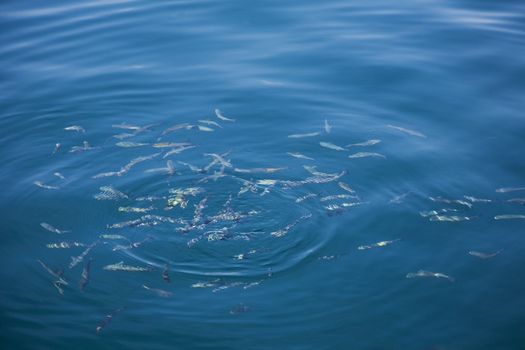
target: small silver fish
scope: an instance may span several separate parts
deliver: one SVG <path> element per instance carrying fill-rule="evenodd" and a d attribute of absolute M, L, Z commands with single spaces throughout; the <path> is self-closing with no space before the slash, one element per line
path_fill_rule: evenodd
<path fill-rule="evenodd" d="M 333 177 L 338 175 L 338 173 L 327 173 L 321 172 L 317 170 L 317 166 L 313 166 L 303 165 L 303 168 L 313 175 L 323 177 Z"/>
<path fill-rule="evenodd" d="M 245 313 L 251 310 L 251 308 L 241 303 L 230 310 L 230 314 L 233 315 L 238 315 L 244 313 Z"/>
<path fill-rule="evenodd" d="M 296 199 L 295 202 L 298 203 L 302 202 L 307 199 L 315 197 L 319 196 L 318 195 L 314 193 L 310 193 L 308 194 L 303 196 Z"/>
<path fill-rule="evenodd" d="M 110 234 L 102 234 L 98 237 L 105 239 L 116 240 L 123 239 L 127 240 L 127 237 L 123 236 L 124 235 Z"/>
<path fill-rule="evenodd" d="M 169 156 L 174 154 L 178 154 L 186 150 L 191 149 L 197 147 L 192 145 L 193 146 L 184 146 L 176 148 L 173 149 L 167 152 L 163 157 L 163 158 L 167 158 Z"/>
<path fill-rule="evenodd" d="M 320 198 L 320 202 L 329 201 L 340 199 L 358 199 L 358 197 L 353 195 L 345 194 L 339 194 L 335 195 L 331 195 Z"/>
<path fill-rule="evenodd" d="M 77 125 L 72 125 L 74 126 L 69 126 L 64 128 L 64 130 L 69 131 L 74 131 L 78 132 L 85 133 L 85 129 L 81 126 Z"/>
<path fill-rule="evenodd" d="M 131 142 L 122 141 L 116 143 L 116 146 L 126 148 L 139 147 L 149 145 L 149 143 L 145 143 Z"/>
<path fill-rule="evenodd" d="M 525 198 L 515 198 L 511 199 L 508 199 L 507 202 L 512 203 L 523 204 L 521 205 L 525 204 Z"/>
<path fill-rule="evenodd" d="M 75 153 L 82 152 L 90 150 L 96 149 L 96 147 L 92 147 L 87 141 L 83 141 L 83 142 L 82 146 L 74 146 L 70 149 L 69 153 Z"/>
<path fill-rule="evenodd" d="M 69 265 L 70 270 L 71 269 L 84 260 L 84 259 L 90 252 L 98 243 L 98 241 L 96 241 L 87 247 L 87 249 L 82 252 L 79 256 L 73 257 L 72 255 L 71 260 L 71 261 Z"/>
<path fill-rule="evenodd" d="M 231 119 L 226 117 L 222 115 L 220 110 L 219 109 L 215 109 L 215 113 L 217 117 L 218 118 L 224 121 L 235 122 L 235 119 Z"/>
<path fill-rule="evenodd" d="M 287 152 L 287 154 L 291 156 L 299 159 L 314 160 L 313 158 L 306 156 L 300 153 L 294 152 Z"/>
<path fill-rule="evenodd" d="M 85 288 L 86 288 L 89 283 L 90 279 L 90 270 L 92 259 L 91 257 L 86 263 L 84 266 L 79 283 L 79 287 L 82 292 Z"/>
<path fill-rule="evenodd" d="M 357 158 L 372 157 L 376 157 L 385 158 L 387 157 L 383 155 L 378 153 L 372 152 L 359 152 L 348 156 L 348 158 Z"/>
<path fill-rule="evenodd" d="M 57 186 L 47 185 L 45 184 L 41 181 L 35 181 L 34 184 L 39 187 L 41 188 L 53 190 L 57 190 L 61 188 Z"/>
<path fill-rule="evenodd" d="M 206 126 L 198 125 L 196 126 L 199 131 L 209 132 L 213 132 L 215 130 L 211 128 Z"/>
<path fill-rule="evenodd" d="M 199 120 L 197 121 L 203 124 L 212 125 L 217 127 L 222 128 L 222 126 L 216 122 L 211 120 Z"/>
<path fill-rule="evenodd" d="M 426 138 L 426 135 L 423 134 L 417 131 L 412 130 L 397 126 L 389 125 L 387 125 L 387 127 L 400 131 L 412 136 L 418 136 L 416 137 Z"/>
<path fill-rule="evenodd" d="M 156 143 L 152 145 L 155 148 L 172 148 L 189 146 L 192 144 L 185 142 L 180 143 L 174 142 L 162 142 L 160 143 Z"/>
<path fill-rule="evenodd" d="M 146 208 L 136 207 L 119 207 L 118 210 L 120 212 L 142 213 L 145 213 L 155 209 L 155 207 L 151 206 Z"/>
<path fill-rule="evenodd" d="M 444 278 L 450 281 L 450 282 L 454 282 L 454 278 L 451 277 L 442 273 L 437 273 L 429 271 L 421 270 L 418 271 L 414 273 L 407 273 L 406 278 L 426 277 Z"/>
<path fill-rule="evenodd" d="M 359 147 L 372 146 L 377 144 L 381 142 L 381 140 L 375 139 L 371 139 L 360 143 L 349 144 L 345 146 L 347 147 Z"/>
<path fill-rule="evenodd" d="M 472 217 L 458 216 L 438 215 L 432 215 L 434 216 L 430 216 L 429 220 L 432 221 L 436 221 L 453 222 L 468 221 L 472 220 Z"/>
<path fill-rule="evenodd" d="M 57 278 L 57 282 L 58 282 L 64 285 L 68 285 L 68 282 L 63 278 L 61 273 L 56 272 L 47 266 L 44 262 L 39 259 L 37 261 L 39 262 L 44 269 L 54 277 Z M 62 292 L 61 294 L 63 294 Z"/>
<path fill-rule="evenodd" d="M 162 273 L 162 277 L 163 279 L 166 283 L 170 283 L 171 281 L 169 274 L 169 264 L 166 264 L 164 269 Z"/>
<path fill-rule="evenodd" d="M 322 141 L 318 143 L 321 145 L 319 146 L 326 148 L 338 151 L 345 151 L 346 149 L 342 147 L 336 145 L 332 143 Z"/>
<path fill-rule="evenodd" d="M 40 226 L 49 231 L 54 233 L 59 234 L 69 233 L 72 231 L 68 230 L 62 230 L 58 229 L 51 225 L 47 223 L 43 222 L 39 224 L 41 225 Z"/>
<path fill-rule="evenodd" d="M 332 127 L 328 122 L 326 118 L 324 121 L 324 129 L 327 134 L 329 134 L 331 131 Z"/>
<path fill-rule="evenodd" d="M 85 245 L 86 244 L 75 242 L 59 242 L 57 243 L 52 243 L 46 244 L 46 247 L 50 249 L 65 249 L 77 247 L 84 247 Z"/>
<path fill-rule="evenodd" d="M 519 214 L 505 214 L 503 215 L 498 215 L 493 218 L 496 220 L 504 220 L 521 219 L 525 219 L 525 215 Z"/>
<path fill-rule="evenodd" d="M 53 149 L 52 155 L 56 154 L 61 148 L 61 144 L 60 143 L 56 143 L 55 146 L 54 151 Z"/>
<path fill-rule="evenodd" d="M 469 251 L 468 254 L 482 259 L 486 259 L 494 257 L 499 254 L 504 250 L 502 249 L 499 250 L 493 253 L 486 253 L 474 251 Z"/>
<path fill-rule="evenodd" d="M 147 268 L 138 266 L 135 266 L 125 265 L 123 261 L 120 261 L 119 263 L 107 265 L 103 267 L 104 270 L 113 271 L 118 271 L 137 272 L 142 272 L 151 271 L 151 268 Z"/>
<path fill-rule="evenodd" d="M 488 203 L 493 201 L 489 199 L 482 199 L 471 196 L 466 196 L 465 194 L 464 198 L 473 203 L 478 203 L 476 202 L 483 203 Z"/>
<path fill-rule="evenodd" d="M 496 192 L 501 193 L 505 193 L 509 192 L 520 191 L 525 190 L 525 187 L 510 187 L 506 188 L 500 188 L 496 189 Z"/>
<path fill-rule="evenodd" d="M 400 240 L 401 239 L 394 239 L 396 240 L 382 241 L 369 245 L 363 245 L 358 247 L 358 250 L 362 250 L 371 249 L 377 247 L 383 247 L 391 244 Z"/>
<path fill-rule="evenodd" d="M 111 186 L 103 186 L 99 188 L 101 192 L 95 195 L 94 196 L 95 199 L 100 200 L 113 200 L 126 199 L 130 198 L 127 195 Z"/>
<path fill-rule="evenodd" d="M 288 135 L 288 138 L 300 138 L 311 137 L 318 136 L 322 133 L 318 132 L 311 132 L 313 133 L 296 134 L 294 134 Z"/>
<path fill-rule="evenodd" d="M 160 289 L 152 288 L 144 284 L 143 283 L 143 288 L 150 291 L 155 293 L 156 294 L 161 297 L 168 298 L 173 296 L 173 293 Z"/>
<path fill-rule="evenodd" d="M 65 179 L 64 175 L 59 172 L 54 172 L 56 173 L 52 174 L 59 178 L 63 180 L 65 180 Z"/>
<path fill-rule="evenodd" d="M 396 196 L 389 201 L 389 203 L 394 204 L 398 204 L 402 203 L 404 198 L 410 194 L 410 192 L 406 192 L 406 193 Z"/>
<path fill-rule="evenodd" d="M 355 191 L 347 184 L 343 182 L 338 182 L 338 185 L 343 189 L 351 193 L 355 193 Z"/>

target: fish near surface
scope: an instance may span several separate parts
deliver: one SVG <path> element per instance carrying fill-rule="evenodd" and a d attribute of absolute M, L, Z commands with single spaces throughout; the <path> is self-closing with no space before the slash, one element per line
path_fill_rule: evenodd
<path fill-rule="evenodd" d="M 407 273 L 406 278 L 426 277 L 444 278 L 445 279 L 449 280 L 450 282 L 454 282 L 454 278 L 442 273 L 438 273 L 424 270 L 418 270 L 417 272 L 413 273 Z"/>
<path fill-rule="evenodd" d="M 504 250 L 502 249 L 499 250 L 493 253 L 486 253 L 475 251 L 469 251 L 468 254 L 482 259 L 486 259 L 494 257 L 501 253 Z"/>
<path fill-rule="evenodd" d="M 319 145 L 322 147 L 338 151 L 346 151 L 346 149 L 337 145 L 333 144 L 333 143 L 321 141 L 320 143 L 319 141 Z"/>
<path fill-rule="evenodd" d="M 218 118 L 224 121 L 235 122 L 235 119 L 228 118 L 223 115 L 222 114 L 220 110 L 219 109 L 215 109 L 215 113 L 217 117 Z"/>

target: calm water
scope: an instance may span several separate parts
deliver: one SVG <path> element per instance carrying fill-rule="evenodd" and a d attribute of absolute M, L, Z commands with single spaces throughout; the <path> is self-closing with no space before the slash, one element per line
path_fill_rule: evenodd
<path fill-rule="evenodd" d="M 162 1 L 61 2 L 4 1 L 0 6 L 0 184 L 1 229 L 0 254 L 0 340 L 2 349 L 486 349 L 525 349 L 525 254 L 524 191 L 495 191 L 525 186 L 525 98 L 525 7 L 521 1 L 260 1 Z M 162 158 L 171 148 L 153 148 L 159 142 L 188 143 L 195 147 Z M 225 160 L 209 167 L 209 171 L 193 171 L 181 161 L 202 169 L 215 159 L 207 153 L 225 154 Z M 106 266 L 121 262 L 147 271 L 110 271 Z M 104 200 L 99 187 L 112 186 L 122 198 Z M 191 187 L 201 189 L 195 196 L 168 192 Z M 185 127 L 163 135 L 165 129 L 184 123 L 212 128 Z M 91 260 L 89 282 L 81 283 L 81 274 Z M 147 170 L 166 167 L 170 159 L 177 173 Z M 70 232 L 59 234 L 41 226 L 42 222 Z M 132 148 L 118 147 L 118 141 L 147 144 Z M 153 126 L 147 130 L 122 129 L 122 125 Z M 345 147 L 369 140 L 382 140 L 374 145 Z M 55 249 L 61 241 L 84 246 Z M 320 146 L 321 141 L 345 148 L 340 151 Z M 146 213 L 125 212 L 130 207 L 152 209 Z M 417 277 L 418 270 L 444 274 Z M 81 126 L 86 132 L 63 130 L 72 125 Z M 368 157 L 348 158 L 359 152 L 374 153 Z M 299 153 L 312 159 L 293 158 L 286 152 Z M 236 122 L 218 119 L 215 109 Z M 70 269 L 72 257 L 86 257 Z M 119 176 L 92 177 L 122 170 Z M 339 181 L 348 184 L 355 194 L 340 187 Z M 513 219 L 494 219 L 500 215 L 519 215 Z M 318 133 L 301 139 L 288 135 Z M 147 161 L 137 157 L 163 153 Z M 468 251 L 491 254 L 484 259 Z M 208 119 L 222 126 L 198 123 Z M 343 194 L 353 198 L 325 198 Z M 56 142 L 62 147 L 53 155 Z"/>

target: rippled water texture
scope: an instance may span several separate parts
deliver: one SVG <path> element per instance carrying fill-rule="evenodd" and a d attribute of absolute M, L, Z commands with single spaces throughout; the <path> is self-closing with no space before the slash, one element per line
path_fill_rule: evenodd
<path fill-rule="evenodd" d="M 162 1 L 111 1 L 3 1 L 0 7 L 0 209 L 2 225 L 0 247 L 0 347 L 13 349 L 524 349 L 524 291 L 525 165 L 524 79 L 525 7 L 521 1 Z"/>

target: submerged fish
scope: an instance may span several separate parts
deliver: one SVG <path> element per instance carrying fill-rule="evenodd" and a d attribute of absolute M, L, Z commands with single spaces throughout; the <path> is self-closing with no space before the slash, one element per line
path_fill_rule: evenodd
<path fill-rule="evenodd" d="M 378 153 L 372 152 L 359 152 L 348 156 L 348 158 L 357 158 L 372 157 L 376 157 L 385 158 L 387 157 L 383 155 Z"/>
<path fill-rule="evenodd" d="M 450 282 L 454 282 L 454 278 L 451 277 L 442 273 L 437 273 L 429 271 L 421 270 L 418 271 L 414 273 L 407 273 L 406 278 L 426 277 L 444 278 L 450 281 Z"/>
<path fill-rule="evenodd" d="M 304 220 L 308 219 L 312 217 L 312 214 L 305 214 L 286 226 L 284 228 L 270 233 L 271 236 L 276 237 L 282 237 L 286 235 L 289 231 L 291 229 L 299 223 Z"/>
<path fill-rule="evenodd" d="M 406 192 L 406 193 L 396 196 L 389 201 L 389 203 L 394 204 L 398 204 L 402 203 L 403 199 L 409 194 L 410 194 L 410 192 Z"/>
<path fill-rule="evenodd" d="M 452 222 L 469 221 L 473 219 L 472 217 L 458 216 L 437 215 L 432 215 L 434 216 L 430 216 L 429 220 L 432 221 L 439 221 Z"/>
<path fill-rule="evenodd" d="M 92 259 L 91 257 L 86 263 L 84 266 L 79 283 L 79 287 L 82 292 L 87 286 L 90 280 L 90 270 Z"/>
<path fill-rule="evenodd" d="M 99 324 L 96 328 L 96 331 L 97 335 L 100 334 L 105 327 L 110 324 L 115 315 L 116 315 L 124 309 L 125 308 L 120 308 L 113 311 L 113 312 L 105 316 L 105 317 Z"/>
<path fill-rule="evenodd" d="M 511 198 L 513 199 L 508 199 L 507 202 L 512 203 L 523 204 L 521 205 L 525 204 L 525 198 Z"/>
<path fill-rule="evenodd" d="M 101 192 L 95 195 L 94 196 L 95 199 L 100 200 L 111 200 L 126 199 L 130 198 L 127 195 L 111 186 L 103 186 L 99 188 Z"/>
<path fill-rule="evenodd" d="M 303 168 L 313 175 L 317 176 L 326 177 L 333 177 L 338 175 L 338 173 L 326 173 L 317 171 L 317 166 L 313 166 L 303 165 Z"/>
<path fill-rule="evenodd" d="M 483 203 L 488 203 L 493 201 L 489 199 L 482 199 L 471 196 L 466 196 L 465 194 L 464 198 L 473 203 L 478 203 L 476 202 Z"/>
<path fill-rule="evenodd" d="M 318 132 L 311 132 L 313 133 L 296 134 L 294 134 L 288 135 L 288 138 L 300 138 L 311 137 L 318 136 L 322 133 Z"/>
<path fill-rule="evenodd" d="M 486 259 L 491 258 L 499 254 L 504 250 L 502 249 L 499 250 L 493 253 L 486 253 L 474 251 L 469 251 L 468 254 L 482 259 Z"/>
<path fill-rule="evenodd" d="M 412 130 L 397 126 L 389 125 L 387 125 L 387 127 L 400 131 L 412 136 L 418 136 L 416 137 L 426 138 L 426 135 L 423 134 L 417 131 Z"/>
<path fill-rule="evenodd" d="M 156 148 L 169 148 L 184 147 L 189 146 L 192 144 L 185 142 L 180 143 L 172 142 L 164 142 L 160 143 L 157 143 L 153 144 L 153 147 Z"/>
<path fill-rule="evenodd" d="M 52 249 L 64 249 L 78 247 L 83 247 L 86 245 L 85 244 L 77 242 L 59 242 L 57 243 L 52 243 L 46 244 L 46 247 Z"/>
<path fill-rule="evenodd" d="M 343 182 L 338 182 L 339 187 L 340 187 L 346 191 L 350 192 L 351 193 L 355 193 L 355 191 L 347 184 Z"/>
<path fill-rule="evenodd" d="M 127 241 L 127 237 L 123 236 L 124 235 L 110 234 L 102 234 L 98 237 L 105 239 L 116 240 L 122 239 L 126 239 Z"/>
<path fill-rule="evenodd" d="M 170 175 L 174 175 L 176 172 L 176 170 L 173 164 L 173 162 L 172 160 L 168 160 L 165 168 L 159 168 L 149 169 L 144 172 L 148 173 L 161 172 L 166 173 Z"/>
<path fill-rule="evenodd" d="M 62 277 L 62 273 L 61 272 L 57 272 L 48 267 L 44 262 L 39 259 L 37 260 L 46 271 L 58 280 L 56 281 L 63 285 L 68 285 L 68 282 Z"/>
<path fill-rule="evenodd" d="M 129 265 L 125 265 L 123 261 L 120 261 L 119 263 L 107 265 L 103 267 L 104 270 L 113 271 L 117 271 L 136 272 L 142 272 L 151 271 L 152 269 L 148 267 L 133 266 Z"/>
<path fill-rule="evenodd" d="M 49 231 L 54 233 L 59 234 L 69 233 L 72 231 L 70 230 L 61 230 L 47 223 L 43 222 L 39 224 L 41 225 L 40 226 Z"/>
<path fill-rule="evenodd" d="M 310 198 L 317 197 L 318 195 L 314 193 L 310 193 L 301 197 L 299 197 L 294 201 L 297 203 L 303 202 L 305 200 Z"/>
<path fill-rule="evenodd" d="M 431 201 L 436 202 L 440 202 L 450 204 L 457 204 L 465 206 L 469 208 L 472 208 L 472 203 L 462 200 L 456 200 L 448 199 L 440 197 L 428 197 Z"/>
<path fill-rule="evenodd" d="M 167 298 L 173 296 L 173 293 L 160 289 L 152 288 L 144 284 L 143 283 L 143 288 L 150 291 L 155 293 L 156 294 L 161 297 Z"/>
<path fill-rule="evenodd" d="M 84 260 L 84 259 L 90 252 L 99 242 L 100 241 L 96 241 L 87 247 L 87 249 L 82 252 L 79 256 L 73 257 L 72 255 L 71 260 L 71 261 L 69 265 L 70 270 L 71 269 Z"/>
<path fill-rule="evenodd" d="M 149 145 L 149 143 L 128 142 L 118 142 L 117 141 L 116 146 L 126 148 L 139 147 Z"/>
<path fill-rule="evenodd" d="M 364 142 L 351 144 L 346 145 L 346 147 L 359 147 L 372 146 L 377 144 L 381 142 L 381 140 L 377 139 L 371 139 Z"/>
<path fill-rule="evenodd" d="M 198 120 L 198 122 L 203 124 L 212 125 L 217 127 L 222 128 L 222 126 L 216 122 L 211 120 Z"/>
<path fill-rule="evenodd" d="M 238 315 L 250 311 L 251 309 L 250 307 L 245 305 L 241 303 L 230 310 L 230 314 L 233 315 Z"/>
<path fill-rule="evenodd" d="M 358 247 L 358 250 L 362 250 L 371 249 L 377 247 L 383 247 L 391 244 L 400 240 L 401 239 L 397 239 L 393 240 L 387 241 L 382 241 L 369 245 L 363 245 Z"/>
<path fill-rule="evenodd" d="M 503 215 L 498 215 L 493 218 L 496 220 L 504 220 L 521 219 L 525 219 L 525 215 L 519 214 L 505 214 Z"/>
<path fill-rule="evenodd" d="M 56 154 L 61 148 L 61 144 L 60 143 L 56 143 L 55 146 L 54 151 L 53 149 L 52 155 Z"/>
<path fill-rule="evenodd" d="M 163 279 L 166 283 L 170 283 L 171 281 L 169 274 L 169 264 L 166 264 L 164 269 L 162 273 L 162 277 Z"/>
<path fill-rule="evenodd" d="M 124 212 L 141 213 L 145 213 L 155 209 L 155 207 L 151 206 L 149 207 L 144 208 L 138 207 L 119 207 L 118 210 L 120 212 Z"/>
<path fill-rule="evenodd" d="M 74 146 L 70 149 L 69 153 L 75 153 L 82 152 L 95 149 L 98 147 L 92 147 L 87 141 L 83 141 L 82 146 Z"/>
<path fill-rule="evenodd" d="M 219 109 L 215 109 L 215 113 L 217 117 L 218 118 L 224 121 L 235 122 L 235 119 L 231 119 L 226 117 L 222 115 L 220 110 Z"/>
<path fill-rule="evenodd" d="M 77 125 L 72 125 L 74 126 L 69 126 L 64 128 L 64 130 L 69 131 L 73 131 L 85 133 L 85 129 L 81 126 Z"/>
<path fill-rule="evenodd" d="M 240 173 L 274 173 L 283 170 L 288 169 L 285 167 L 281 167 L 283 168 L 257 168 L 247 169 L 235 168 L 234 171 Z"/>
<path fill-rule="evenodd" d="M 61 188 L 57 186 L 47 185 L 45 184 L 41 181 L 35 181 L 34 184 L 39 187 L 41 188 L 48 189 L 57 190 Z"/>
<path fill-rule="evenodd" d="M 326 118 L 324 121 L 324 129 L 327 134 L 329 134 L 331 131 L 332 127 L 328 122 Z"/>
<path fill-rule="evenodd" d="M 194 127 L 196 127 L 199 131 L 209 132 L 213 132 L 215 130 L 211 128 L 206 126 L 198 125 Z"/>
<path fill-rule="evenodd" d="M 358 197 L 354 195 L 344 194 L 339 194 L 335 195 L 331 195 L 320 198 L 320 202 L 329 201 L 340 199 L 358 199 Z"/>
<path fill-rule="evenodd" d="M 505 193 L 509 192 L 520 191 L 525 190 L 525 187 L 511 187 L 507 188 L 502 188 L 496 189 L 496 192 L 501 193 Z"/>
<path fill-rule="evenodd" d="M 65 176 L 59 172 L 54 172 L 56 173 L 52 174 L 59 178 L 63 180 L 65 180 Z"/>
<path fill-rule="evenodd" d="M 300 153 L 294 152 L 287 152 L 287 154 L 291 156 L 299 159 L 314 160 L 313 158 L 306 156 Z"/>
<path fill-rule="evenodd" d="M 167 158 L 167 157 L 172 155 L 174 154 L 178 154 L 186 150 L 191 149 L 197 147 L 192 145 L 190 146 L 184 146 L 176 148 L 173 149 L 167 152 L 166 153 L 163 157 L 163 158 Z"/>
<path fill-rule="evenodd" d="M 339 151 L 345 151 L 346 149 L 342 147 L 336 145 L 332 143 L 322 141 L 318 143 L 320 146 L 326 148 Z"/>

